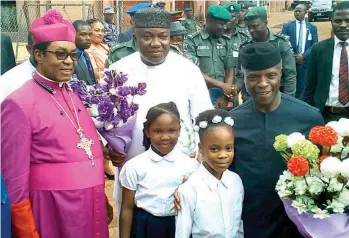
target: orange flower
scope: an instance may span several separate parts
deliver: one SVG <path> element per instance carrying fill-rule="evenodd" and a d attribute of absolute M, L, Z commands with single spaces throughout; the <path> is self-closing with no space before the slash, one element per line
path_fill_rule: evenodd
<path fill-rule="evenodd" d="M 309 140 L 316 144 L 324 146 L 332 146 L 336 144 L 338 139 L 338 136 L 336 132 L 333 128 L 326 126 L 314 126 L 310 131 L 309 136 Z"/>
<path fill-rule="evenodd" d="M 309 162 L 305 157 L 301 156 L 293 156 L 288 160 L 287 165 L 287 167 L 290 172 L 295 176 L 303 176 L 309 172 Z"/>

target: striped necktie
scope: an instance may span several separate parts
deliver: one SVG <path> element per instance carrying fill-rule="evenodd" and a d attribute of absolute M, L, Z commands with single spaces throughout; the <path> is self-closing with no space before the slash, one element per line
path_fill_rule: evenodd
<path fill-rule="evenodd" d="M 341 42 L 338 44 L 340 44 L 342 48 L 341 50 L 340 61 L 339 80 L 339 101 L 342 105 L 346 105 L 349 101 L 349 87 L 348 68 L 348 56 L 347 52 L 346 47 L 348 44 L 347 42 Z"/>

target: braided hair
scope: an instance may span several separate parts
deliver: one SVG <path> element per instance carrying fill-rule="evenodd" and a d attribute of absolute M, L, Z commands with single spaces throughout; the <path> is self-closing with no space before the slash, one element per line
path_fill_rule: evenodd
<path fill-rule="evenodd" d="M 233 130 L 232 126 L 228 125 L 224 120 L 226 118 L 231 118 L 230 114 L 228 111 L 220 109 L 210 109 L 212 110 L 207 110 L 203 112 L 200 113 L 197 117 L 195 121 L 195 124 L 199 130 L 198 131 L 200 139 L 201 140 L 205 132 L 208 131 L 213 128 L 220 126 L 227 126 L 231 128 Z M 214 124 L 213 119 L 217 116 L 221 117 L 222 120 L 219 122 L 215 123 Z M 205 128 L 201 128 L 199 124 L 202 122 L 207 122 L 207 127 Z"/>
<path fill-rule="evenodd" d="M 163 114 L 170 114 L 175 116 L 178 121 L 179 124 L 180 122 L 180 115 L 176 105 L 174 102 L 162 103 L 150 108 L 146 116 L 146 120 L 143 124 L 144 128 L 143 129 L 143 145 L 147 151 L 150 148 L 151 142 L 149 137 L 147 137 L 146 132 L 156 118 Z"/>

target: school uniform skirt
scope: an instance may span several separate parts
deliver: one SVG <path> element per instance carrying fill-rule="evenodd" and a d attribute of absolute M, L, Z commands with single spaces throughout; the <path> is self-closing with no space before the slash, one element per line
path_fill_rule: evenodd
<path fill-rule="evenodd" d="M 134 211 L 132 226 L 131 233 L 131 238 L 175 238 L 175 216 L 171 216 L 161 217 L 155 216 L 140 208 L 136 207 Z"/>

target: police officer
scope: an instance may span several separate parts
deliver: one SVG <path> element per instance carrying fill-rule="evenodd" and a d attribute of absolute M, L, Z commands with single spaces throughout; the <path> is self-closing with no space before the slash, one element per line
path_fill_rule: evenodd
<path fill-rule="evenodd" d="M 133 34 L 133 28 L 131 27 L 126 30 L 121 32 L 118 37 L 117 42 L 120 43 L 126 42 L 132 40 Z M 130 15 L 131 19 L 130 20 L 130 24 L 132 27 L 132 19 L 133 16 L 137 10 L 145 8 L 148 8 L 152 6 L 150 3 L 141 3 L 134 6 L 133 6 L 126 11 L 126 13 Z"/>
<path fill-rule="evenodd" d="M 245 47 L 250 44 L 257 42 L 270 42 L 276 45 L 279 49 L 281 55 L 282 61 L 282 74 L 280 91 L 292 96 L 295 96 L 296 86 L 296 67 L 294 58 L 294 54 L 290 43 L 287 36 L 277 33 L 273 33 L 267 26 L 267 13 L 264 7 L 254 7 L 246 14 L 245 21 L 248 27 L 251 37 L 252 38 L 242 43 L 240 47 L 240 52 Z M 241 70 L 240 63 L 238 62 L 237 72 L 236 79 L 237 88 L 242 91 L 243 95 L 243 99 L 246 99 L 248 96 L 245 91 L 244 83 L 243 78 L 243 74 Z"/>
<path fill-rule="evenodd" d="M 239 48 L 241 43 L 246 41 L 249 40 L 250 36 L 246 32 L 238 30 L 236 27 L 238 18 L 238 15 L 240 11 L 240 5 L 236 3 L 230 2 L 223 5 L 231 14 L 233 18 L 228 22 L 225 34 L 230 36 L 231 40 L 229 42 L 233 52 L 234 64 L 234 68 L 238 67 L 237 66 Z"/>
<path fill-rule="evenodd" d="M 128 41 L 116 44 L 110 50 L 108 58 L 106 61 L 105 66 L 107 68 L 113 63 L 121 59 L 122 58 L 127 56 L 137 51 L 138 50 L 135 42 L 133 38 L 133 25 L 134 27 L 133 20 L 134 14 L 139 10 L 141 9 L 148 8 L 152 7 L 152 5 L 148 3 L 141 3 L 129 8 L 126 12 L 131 16 L 131 20 L 130 22 L 132 27 L 131 28 L 127 30 L 132 32 L 130 37 Z M 126 34 L 124 35 L 128 34 L 130 33 L 124 33 Z"/>
<path fill-rule="evenodd" d="M 103 23 L 104 27 L 104 43 L 108 45 L 110 49 L 113 45 L 117 43 L 117 30 L 116 26 L 113 22 L 114 15 L 115 13 L 113 8 L 109 6 L 108 6 L 104 8 L 104 19 Z"/>
<path fill-rule="evenodd" d="M 245 16 L 248 11 L 248 6 L 245 4 L 243 3 L 238 4 L 240 5 L 240 10 L 238 16 L 238 22 L 236 27 L 239 31 L 243 31 L 247 33 L 248 34 L 249 34 L 247 26 L 245 22 Z"/>
<path fill-rule="evenodd" d="M 170 23 L 170 50 L 180 55 L 183 55 L 183 46 L 184 36 L 186 33 L 186 29 L 181 25 L 179 21 L 175 21 Z"/>
<path fill-rule="evenodd" d="M 194 16 L 193 9 L 189 7 L 184 9 L 185 17 L 185 19 L 182 23 L 182 25 L 186 28 L 187 32 L 188 35 L 193 33 L 197 31 L 197 23 L 194 18 Z"/>
<path fill-rule="evenodd" d="M 205 27 L 198 31 L 186 37 L 184 41 L 184 52 L 195 62 L 194 60 L 198 60 L 200 69 L 205 79 L 207 85 L 210 90 L 211 100 L 213 104 L 220 108 L 226 108 L 230 97 L 232 97 L 234 92 L 233 79 L 234 75 L 233 64 L 233 58 L 231 48 L 229 44 L 230 40 L 229 36 L 224 34 L 227 22 L 229 22 L 231 18 L 231 14 L 222 6 L 216 5 L 212 5 L 208 7 L 207 21 Z"/>

